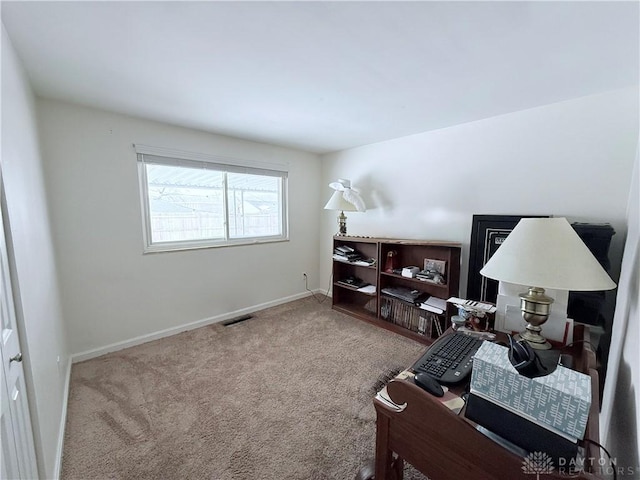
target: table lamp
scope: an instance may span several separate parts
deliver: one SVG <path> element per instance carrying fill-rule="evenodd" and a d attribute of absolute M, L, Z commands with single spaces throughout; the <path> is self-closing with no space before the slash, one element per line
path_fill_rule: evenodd
<path fill-rule="evenodd" d="M 336 235 L 343 236 L 347 236 L 346 218 L 345 211 L 366 211 L 365 205 L 359 194 L 355 190 L 351 188 L 351 181 L 344 179 L 340 179 L 336 182 L 329 183 L 329 186 L 335 190 L 331 197 L 323 209 L 330 210 L 337 210 L 341 212 L 338 218 L 339 231 Z"/>
<path fill-rule="evenodd" d="M 483 276 L 500 281 L 529 286 L 528 292 L 520 294 L 520 304 L 523 318 L 527 323 L 526 330 L 520 334 L 521 338 L 527 341 L 531 347 L 538 349 L 548 349 L 552 346 L 541 334 L 542 326 L 548 319 L 553 299 L 545 294 L 545 288 L 560 290 L 581 291 L 601 291 L 616 288 L 615 284 L 565 218 L 523 218 L 480 271 Z"/>

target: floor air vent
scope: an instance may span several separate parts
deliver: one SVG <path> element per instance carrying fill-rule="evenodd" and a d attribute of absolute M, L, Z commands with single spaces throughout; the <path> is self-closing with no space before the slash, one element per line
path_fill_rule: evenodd
<path fill-rule="evenodd" d="M 228 320 L 224 322 L 223 323 L 224 326 L 228 326 L 236 324 L 252 318 L 253 318 L 252 315 L 244 315 Z"/>

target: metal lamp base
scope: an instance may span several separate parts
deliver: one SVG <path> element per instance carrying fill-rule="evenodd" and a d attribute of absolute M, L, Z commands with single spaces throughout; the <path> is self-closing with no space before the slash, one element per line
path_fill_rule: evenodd
<path fill-rule="evenodd" d="M 544 350 L 548 350 L 552 348 L 552 346 L 543 336 L 538 333 L 525 330 L 519 334 L 519 337 L 524 340 L 534 349 Z"/>
<path fill-rule="evenodd" d="M 527 323 L 526 330 L 520 333 L 520 337 L 525 340 L 533 349 L 546 350 L 551 349 L 551 345 L 541 334 L 541 325 L 547 321 L 553 301 L 551 297 L 546 296 L 543 288 L 531 287 L 526 294 L 520 294 L 522 316 Z"/>
<path fill-rule="evenodd" d="M 347 236 L 347 230 L 346 221 L 347 217 L 342 210 L 339 216 L 338 215 L 338 220 L 339 230 L 337 234 L 339 236 Z"/>

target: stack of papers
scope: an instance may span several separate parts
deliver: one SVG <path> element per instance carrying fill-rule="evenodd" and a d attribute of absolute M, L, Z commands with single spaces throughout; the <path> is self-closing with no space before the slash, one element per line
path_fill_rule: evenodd
<path fill-rule="evenodd" d="M 454 304 L 459 307 L 467 311 L 475 312 L 490 313 L 494 313 L 496 310 L 496 306 L 491 304 L 477 301 L 463 299 L 455 297 L 451 297 L 446 301 Z"/>
<path fill-rule="evenodd" d="M 376 293 L 376 289 L 375 285 L 367 285 L 357 289 L 357 291 L 369 294 L 374 294 Z"/>
<path fill-rule="evenodd" d="M 437 297 L 431 296 L 425 301 L 419 305 L 420 308 L 438 314 L 442 314 L 446 309 L 446 300 Z"/>
<path fill-rule="evenodd" d="M 350 262 L 355 265 L 364 266 L 374 266 L 376 262 L 376 260 L 372 258 L 368 258 L 370 259 L 363 259 L 357 260 Z"/>

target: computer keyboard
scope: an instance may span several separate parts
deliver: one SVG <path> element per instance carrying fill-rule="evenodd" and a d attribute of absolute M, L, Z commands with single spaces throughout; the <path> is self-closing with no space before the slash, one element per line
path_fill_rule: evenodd
<path fill-rule="evenodd" d="M 460 382 L 466 378 L 471 371 L 473 356 L 481 345 L 482 340 L 466 334 L 461 333 L 445 334 L 440 337 L 429 347 L 425 353 L 412 367 L 415 372 L 425 372 L 435 377 L 440 383 L 447 384 L 454 384 Z"/>

